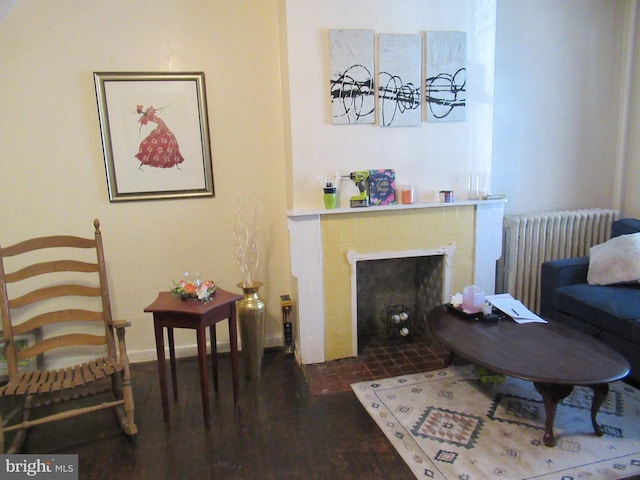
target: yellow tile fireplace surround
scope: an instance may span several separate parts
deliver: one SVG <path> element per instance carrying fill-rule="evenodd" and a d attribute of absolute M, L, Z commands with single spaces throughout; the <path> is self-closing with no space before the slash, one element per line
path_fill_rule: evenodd
<path fill-rule="evenodd" d="M 294 210 L 288 212 L 292 271 L 296 286 L 293 293 L 297 314 L 295 350 L 299 361 L 306 364 L 357 356 L 357 329 L 355 301 L 355 262 L 362 260 L 437 255 L 444 255 L 444 276 L 443 301 L 466 285 L 475 283 L 488 293 L 493 293 L 495 286 L 495 262 L 501 254 L 503 201 L 465 201 L 445 204 L 422 204 L 330 210 Z"/>

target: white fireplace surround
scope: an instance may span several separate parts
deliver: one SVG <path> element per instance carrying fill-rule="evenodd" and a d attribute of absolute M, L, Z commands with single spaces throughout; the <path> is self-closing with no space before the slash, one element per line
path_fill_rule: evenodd
<path fill-rule="evenodd" d="M 326 361 L 325 350 L 325 317 L 323 275 L 323 258 L 321 220 L 322 215 L 336 215 L 353 213 L 353 209 L 339 208 L 332 210 L 310 209 L 291 210 L 287 212 L 290 241 L 291 272 L 297 282 L 293 297 L 296 313 L 295 350 L 298 361 L 304 364 L 322 363 Z M 412 208 L 443 208 L 470 205 L 475 206 L 473 282 L 489 294 L 495 292 L 495 272 L 496 262 L 501 255 L 502 239 L 502 223 L 504 212 L 504 200 L 469 200 L 450 203 L 424 203 L 409 205 L 398 205 L 379 207 L 368 207 L 366 211 L 407 209 Z M 357 355 L 357 333 L 353 352 Z M 406 252 L 393 252 L 391 254 L 404 256 Z M 352 314 L 352 321 L 357 317 Z M 366 253 L 367 256 L 376 254 Z M 387 257 L 390 253 L 384 252 Z M 445 250 L 449 247 L 441 247 Z"/>
<path fill-rule="evenodd" d="M 357 319 L 357 308 L 358 304 L 357 291 L 357 262 L 389 259 L 412 258 L 416 257 L 439 256 L 443 256 L 443 287 L 441 297 L 443 303 L 447 301 L 450 295 L 451 279 L 451 264 L 455 249 L 455 243 L 434 249 L 418 250 L 387 251 L 360 253 L 353 251 L 347 251 L 347 258 L 351 268 L 351 308 L 352 330 L 352 350 L 353 356 L 357 356 L 358 348 L 358 341 L 357 334 L 358 330 Z"/>

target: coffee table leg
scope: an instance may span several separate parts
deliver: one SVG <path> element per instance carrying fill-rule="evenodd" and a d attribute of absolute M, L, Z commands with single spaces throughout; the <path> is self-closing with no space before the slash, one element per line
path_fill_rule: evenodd
<path fill-rule="evenodd" d="M 545 383 L 534 382 L 534 385 L 537 391 L 542 395 L 544 403 L 546 416 L 545 423 L 545 433 L 543 439 L 544 444 L 548 447 L 552 447 L 555 446 L 555 439 L 553 431 L 553 427 L 558 403 L 563 399 L 570 395 L 574 387 L 570 385 L 565 385 Z"/>
<path fill-rule="evenodd" d="M 597 385 L 592 385 L 591 387 L 594 391 L 594 395 L 591 410 L 591 419 L 595 434 L 598 436 L 603 436 L 604 432 L 599 425 L 596 420 L 597 413 L 604 402 L 608 394 L 609 390 L 609 384 L 599 384 Z"/>

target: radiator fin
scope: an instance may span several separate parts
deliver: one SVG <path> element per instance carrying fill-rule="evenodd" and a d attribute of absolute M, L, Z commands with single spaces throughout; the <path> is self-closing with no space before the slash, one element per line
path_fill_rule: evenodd
<path fill-rule="evenodd" d="M 544 261 L 555 259 L 575 257 L 588 255 L 590 247 L 609 240 L 612 225 L 618 214 L 616 210 L 603 209 L 583 209 L 505 216 L 503 222 L 503 253 L 497 264 L 496 292 L 507 292 L 524 303 L 532 311 L 539 313 L 540 299 L 540 267 Z"/>

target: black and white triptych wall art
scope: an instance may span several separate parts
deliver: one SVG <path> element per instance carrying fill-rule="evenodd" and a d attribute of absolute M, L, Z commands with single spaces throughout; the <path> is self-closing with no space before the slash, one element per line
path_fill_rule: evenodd
<path fill-rule="evenodd" d="M 378 124 L 382 126 L 418 126 L 424 119 L 428 122 L 441 122 L 464 121 L 466 116 L 466 33 L 455 31 L 431 31 L 424 34 L 377 34 L 377 55 L 376 59 L 375 33 L 371 30 L 359 29 L 329 29 L 330 70 L 330 92 L 332 121 L 333 125 L 356 124 Z"/>

